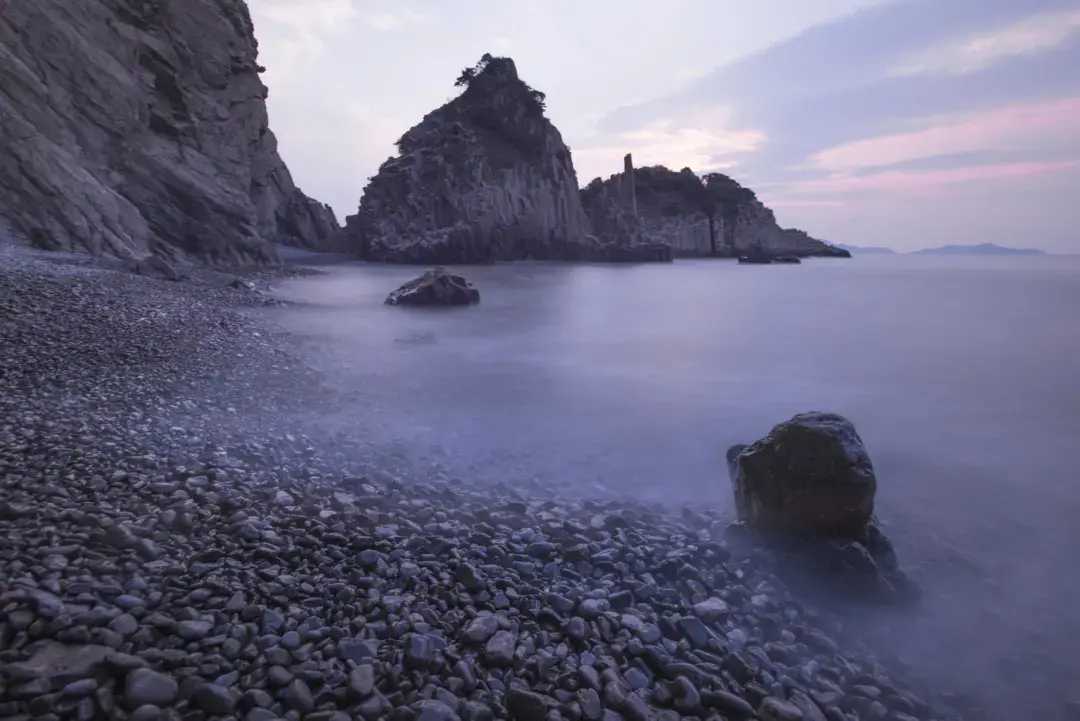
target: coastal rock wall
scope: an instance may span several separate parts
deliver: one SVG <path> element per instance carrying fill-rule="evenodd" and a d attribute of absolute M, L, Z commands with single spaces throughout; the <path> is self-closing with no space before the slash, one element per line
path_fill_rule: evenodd
<path fill-rule="evenodd" d="M 268 122 L 253 25 L 242 0 L 7 0 L 0 17 L 0 213 L 15 235 L 39 247 L 137 258 L 149 254 L 214 263 L 255 263 L 275 260 L 274 241 L 313 247 L 339 229 L 331 211 L 298 190 L 280 156 Z"/>
<path fill-rule="evenodd" d="M 520 80 L 513 59 L 485 56 L 475 68 L 467 69 L 457 83 L 466 87 L 461 95 L 430 114 L 398 140 L 399 155 L 386 161 L 364 191 L 358 212 L 347 219 L 345 235 L 350 248 L 369 260 L 405 263 L 481 263 L 519 259 L 624 260 L 629 252 L 628 243 L 608 244 L 591 235 L 590 223 L 582 208 L 571 155 L 559 132 L 544 115 L 544 96 Z"/>
<path fill-rule="evenodd" d="M 779 226 L 772 211 L 759 201 L 754 193 L 727 176 L 715 173 L 700 177 L 687 167 L 677 172 L 661 166 L 625 170 L 604 180 L 596 178 L 582 190 L 582 202 L 598 233 L 609 226 L 610 206 L 630 186 L 625 179 L 627 172 L 633 172 L 637 223 L 641 240 L 668 244 L 675 255 L 689 257 L 731 257 L 759 249 L 770 253 L 800 255 L 845 255 L 844 251 L 812 238 L 803 231 L 787 231 Z"/>

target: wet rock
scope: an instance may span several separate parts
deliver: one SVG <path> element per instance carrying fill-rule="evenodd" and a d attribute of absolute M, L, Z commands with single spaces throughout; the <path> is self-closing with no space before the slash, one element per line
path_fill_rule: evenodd
<path fill-rule="evenodd" d="M 133 710 L 145 705 L 153 705 L 161 707 L 168 706 L 177 696 L 179 687 L 177 681 L 171 677 L 149 669 L 142 668 L 135 670 L 128 674 L 125 684 L 124 698 L 127 706 Z"/>
<path fill-rule="evenodd" d="M 835 586 L 854 600 L 916 601 L 920 595 L 917 588 L 900 568 L 891 544 L 878 527 L 873 515 L 877 481 L 867 450 L 851 422 L 835 413 L 804 413 L 774 427 L 766 437 L 749 446 L 732 446 L 728 451 L 728 463 L 740 522 L 731 528 L 733 538 L 741 538 L 741 542 L 768 547 L 776 553 L 776 561 L 798 580 L 806 576 Z"/>
<path fill-rule="evenodd" d="M 514 634 L 510 631 L 497 631 L 490 639 L 487 643 L 484 650 L 484 655 L 488 662 L 496 666 L 503 666 L 512 665 L 516 646 L 516 639 Z"/>
<path fill-rule="evenodd" d="M 194 707 L 210 715 L 229 715 L 237 705 L 237 698 L 230 689 L 216 684 L 207 683 L 200 686 L 194 692 L 191 697 L 191 702 Z"/>
<path fill-rule="evenodd" d="M 405 661 L 415 668 L 424 668 L 434 663 L 443 644 L 441 640 L 434 636 L 426 634 L 414 633 L 406 638 L 405 651 Z"/>
<path fill-rule="evenodd" d="M 364 664 L 351 671 L 348 678 L 348 687 L 350 692 L 357 697 L 361 699 L 365 699 L 373 693 L 376 681 L 373 666 L 369 664 Z"/>
<path fill-rule="evenodd" d="M 287 687 L 282 695 L 282 699 L 288 707 L 304 714 L 308 713 L 315 709 L 315 703 L 310 689 L 303 679 L 294 679 Z"/>
<path fill-rule="evenodd" d="M 719 710 L 721 713 L 739 718 L 750 718 L 754 712 L 752 706 L 742 698 L 726 691 L 716 690 L 710 690 L 701 692 L 702 701 L 704 705 Z"/>
<path fill-rule="evenodd" d="M 458 566 L 455 572 L 455 579 L 464 586 L 467 591 L 474 592 L 480 591 L 486 588 L 486 580 L 481 572 L 471 564 L 463 563 Z"/>
<path fill-rule="evenodd" d="M 388 305 L 428 306 L 456 306 L 476 304 L 480 301 L 479 291 L 465 277 L 452 273 L 442 266 L 436 268 L 405 284 L 390 294 L 384 302 Z"/>
<path fill-rule="evenodd" d="M 463 635 L 468 642 L 479 644 L 486 643 L 498 630 L 499 626 L 498 619 L 492 615 L 480 616 L 470 622 Z"/>
<path fill-rule="evenodd" d="M 183 639 L 189 641 L 197 641 L 203 639 L 214 629 L 210 623 L 202 621 L 184 621 L 176 625 L 176 633 Z"/>
<path fill-rule="evenodd" d="M 694 605 L 693 610 L 696 615 L 706 618 L 718 618 L 726 615 L 731 611 L 726 602 L 718 598 L 712 597 Z"/>
<path fill-rule="evenodd" d="M 517 689 L 511 689 L 507 692 L 505 702 L 509 717 L 514 721 L 545 721 L 547 710 L 547 704 L 544 697 L 539 694 Z"/>
<path fill-rule="evenodd" d="M 803 721 L 804 717 L 803 714 L 797 706 L 782 699 L 770 696 L 763 701 L 758 713 L 762 721 Z"/>
<path fill-rule="evenodd" d="M 455 721 L 458 717 L 456 713 L 448 706 L 443 702 L 436 700 L 426 700 L 421 703 L 420 707 L 415 716 L 415 721 Z"/>
<path fill-rule="evenodd" d="M 109 651 L 106 647 L 93 645 L 84 645 L 72 648 L 62 644 L 46 641 L 36 648 L 32 656 L 24 661 L 8 663 L 0 665 L 0 674 L 14 681 L 25 681 L 33 679 L 44 679 L 52 686 L 58 686 L 92 676 L 104 665 L 109 655 Z"/>
<path fill-rule="evenodd" d="M 799 534 L 851 537 L 861 533 L 873 516 L 877 480 L 866 448 L 851 422 L 835 413 L 803 413 L 773 428 L 769 435 L 749 446 L 734 446 L 728 453 L 739 519 L 760 529 Z"/>

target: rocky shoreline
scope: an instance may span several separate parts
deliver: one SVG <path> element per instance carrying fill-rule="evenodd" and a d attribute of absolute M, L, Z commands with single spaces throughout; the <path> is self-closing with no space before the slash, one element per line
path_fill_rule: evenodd
<path fill-rule="evenodd" d="M 543 721 L 758 718 L 766 721 L 953 718 L 842 633 L 838 622 L 801 604 L 758 556 L 729 547 L 721 531 L 729 520 L 711 511 L 676 511 L 626 500 L 577 498 L 557 488 L 482 487 L 375 452 L 358 439 L 318 431 L 317 412 L 333 403 L 287 342 L 250 311 L 275 302 L 219 273 L 203 272 L 180 284 L 115 271 L 88 257 L 51 258 L 0 246 L 0 717 L 8 719 L 247 719 L 480 721 L 501 718 Z M 281 270 L 246 274 L 258 288 Z"/>

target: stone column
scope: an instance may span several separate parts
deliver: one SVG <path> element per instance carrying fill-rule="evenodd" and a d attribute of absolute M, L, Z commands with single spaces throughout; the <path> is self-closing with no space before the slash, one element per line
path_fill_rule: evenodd
<path fill-rule="evenodd" d="M 634 168 L 631 153 L 627 153 L 624 157 L 624 180 L 622 185 L 625 193 L 624 203 L 626 207 L 630 209 L 633 217 L 637 217 L 637 209 Z"/>

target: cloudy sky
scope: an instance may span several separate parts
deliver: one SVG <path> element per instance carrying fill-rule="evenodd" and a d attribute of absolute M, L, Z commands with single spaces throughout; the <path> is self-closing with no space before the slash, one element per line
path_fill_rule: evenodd
<path fill-rule="evenodd" d="M 299 185 L 343 216 L 354 212 L 367 179 L 393 151 L 392 142 L 426 113 L 452 97 L 458 72 L 485 52 L 513 57 L 524 80 L 548 95 L 548 114 L 572 148 L 580 183 L 618 171 L 623 153 L 633 152 L 636 164 L 724 172 L 757 191 L 784 223 L 837 242 L 910 249 L 948 243 L 994 242 L 1080 254 L 1080 0 L 539 0 L 471 0 L 453 4 L 438 0 L 249 0 L 270 90 L 271 125 Z"/>

